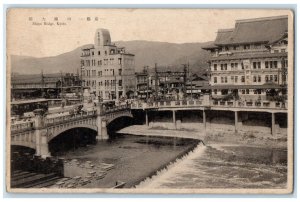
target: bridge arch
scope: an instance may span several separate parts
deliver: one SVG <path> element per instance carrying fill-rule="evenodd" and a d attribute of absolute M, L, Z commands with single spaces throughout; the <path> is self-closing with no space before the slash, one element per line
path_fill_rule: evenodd
<path fill-rule="evenodd" d="M 48 128 L 48 142 L 49 142 L 56 137 L 65 132 L 69 130 L 79 128 L 77 129 L 81 128 L 85 128 L 90 129 L 97 132 L 97 126 L 93 125 L 81 124 L 72 125 L 74 124 L 68 126 L 62 127 L 56 127 Z"/>
<path fill-rule="evenodd" d="M 114 134 L 117 131 L 121 129 L 130 125 L 133 125 L 134 121 L 132 114 L 127 114 L 123 115 L 115 116 L 113 119 L 107 120 L 106 124 L 107 130 L 111 134 L 107 134 L 110 136 Z"/>
<path fill-rule="evenodd" d="M 54 137 L 50 139 L 48 139 L 48 147 L 51 154 L 51 155 L 55 155 L 55 154 L 63 151 L 67 151 L 73 148 L 74 149 L 84 146 L 92 144 L 95 144 L 96 142 L 97 131 L 95 127 L 82 127 L 78 126 L 76 127 L 69 127 L 64 130 L 63 130 Z"/>
<path fill-rule="evenodd" d="M 19 146 L 32 149 L 35 150 L 36 150 L 36 146 L 35 142 L 21 141 L 11 141 L 11 146 Z"/>

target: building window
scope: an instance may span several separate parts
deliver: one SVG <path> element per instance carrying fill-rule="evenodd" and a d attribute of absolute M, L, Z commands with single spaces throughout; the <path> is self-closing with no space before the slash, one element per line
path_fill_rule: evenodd
<path fill-rule="evenodd" d="M 121 88 L 122 84 L 122 80 L 119 80 L 118 83 L 118 84 Z"/>
<path fill-rule="evenodd" d="M 235 76 L 235 83 L 239 82 L 238 81 L 238 76 Z"/>
<path fill-rule="evenodd" d="M 245 76 L 241 76 L 241 82 L 244 83 L 245 81 Z"/>
<path fill-rule="evenodd" d="M 249 89 L 246 89 L 246 94 L 249 94 Z"/>
<path fill-rule="evenodd" d="M 223 77 L 225 78 L 225 83 L 227 83 L 227 77 Z"/>
<path fill-rule="evenodd" d="M 234 68 L 234 63 L 231 63 L 231 70 L 235 69 Z"/>
<path fill-rule="evenodd" d="M 265 61 L 265 68 L 269 68 L 269 65 L 268 61 Z"/>
<path fill-rule="evenodd" d="M 214 64 L 214 70 L 217 71 L 217 64 Z"/>
<path fill-rule="evenodd" d="M 283 53 L 286 52 L 285 49 L 281 49 L 282 54 Z"/>
<path fill-rule="evenodd" d="M 277 82 L 278 80 L 278 76 L 276 75 L 274 75 L 274 82 Z"/>
<path fill-rule="evenodd" d="M 227 70 L 227 64 L 224 64 L 224 70 Z"/>
<path fill-rule="evenodd" d="M 214 83 L 217 83 L 217 77 L 214 77 Z"/>
<path fill-rule="evenodd" d="M 98 51 L 98 55 L 100 55 L 100 51 Z"/>
<path fill-rule="evenodd" d="M 223 70 L 223 64 L 221 64 L 221 70 Z"/>
<path fill-rule="evenodd" d="M 258 75 L 258 82 L 261 82 L 261 77 L 262 76 Z"/>
<path fill-rule="evenodd" d="M 261 62 L 257 62 L 257 68 L 260 69 L 261 69 Z"/>
<path fill-rule="evenodd" d="M 277 61 L 273 61 L 274 65 L 274 68 L 277 68 L 277 63 L 278 65 Z"/>
<path fill-rule="evenodd" d="M 122 58 L 118 58 L 118 64 L 120 65 L 122 61 Z"/>
<path fill-rule="evenodd" d="M 107 51 L 105 51 L 105 55 L 107 55 Z"/>
<path fill-rule="evenodd" d="M 217 92 L 217 89 L 214 89 L 214 93 L 216 96 Z"/>
<path fill-rule="evenodd" d="M 94 51 L 92 51 L 92 57 L 94 55 Z"/>
<path fill-rule="evenodd" d="M 256 69 L 256 62 L 253 62 L 253 69 Z"/>
<path fill-rule="evenodd" d="M 224 83 L 224 79 L 225 78 L 221 77 L 221 83 Z"/>
<path fill-rule="evenodd" d="M 253 76 L 253 82 L 257 82 L 257 77 L 255 76 Z"/>
<path fill-rule="evenodd" d="M 234 80 L 234 76 L 231 76 L 231 81 L 233 84 Z"/>
<path fill-rule="evenodd" d="M 267 74 L 265 77 L 265 82 L 268 82 L 269 80 L 269 76 Z"/>
<path fill-rule="evenodd" d="M 270 82 L 274 81 L 273 80 L 273 75 L 270 75 Z"/>
<path fill-rule="evenodd" d="M 244 69 L 244 65 L 245 64 L 241 63 L 242 71 Z"/>
<path fill-rule="evenodd" d="M 242 90 L 242 94 L 245 94 L 245 90 Z"/>

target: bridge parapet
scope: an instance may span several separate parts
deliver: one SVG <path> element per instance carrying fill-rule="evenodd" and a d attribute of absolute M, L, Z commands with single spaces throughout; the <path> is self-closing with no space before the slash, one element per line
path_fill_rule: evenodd
<path fill-rule="evenodd" d="M 100 115 L 104 115 L 120 111 L 129 110 L 130 108 L 130 106 L 126 105 L 119 105 L 121 106 L 116 106 L 112 108 L 106 109 L 102 109 Z"/>
<path fill-rule="evenodd" d="M 266 109 L 273 110 L 271 109 L 286 111 L 287 109 L 287 102 L 280 102 L 263 100 L 257 101 L 237 101 L 233 100 L 231 101 L 227 101 L 209 100 L 208 102 L 203 100 L 180 100 L 176 101 L 161 101 L 148 103 L 142 102 L 133 102 L 131 105 L 131 109 L 136 109 L 167 108 L 176 108 L 203 107 L 212 107 L 231 108 L 235 108 L 244 109 L 249 108 L 254 110 L 255 109 Z"/>
<path fill-rule="evenodd" d="M 11 126 L 11 132 L 12 134 L 26 131 L 31 130 L 33 130 L 35 126 L 34 122 L 33 120 L 29 120 L 27 121 L 19 121 L 15 123 L 12 123 Z"/>
<path fill-rule="evenodd" d="M 91 111 L 89 112 L 85 112 L 78 114 L 66 114 L 68 115 L 54 117 L 48 118 L 45 119 L 45 126 L 51 126 L 63 123 L 72 121 L 79 120 L 91 117 L 95 117 L 96 115 L 96 111 Z"/>

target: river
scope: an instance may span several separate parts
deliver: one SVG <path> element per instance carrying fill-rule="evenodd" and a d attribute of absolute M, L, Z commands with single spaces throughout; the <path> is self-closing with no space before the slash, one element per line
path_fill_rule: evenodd
<path fill-rule="evenodd" d="M 167 168 L 161 171 L 158 175 L 148 178 L 135 187 L 140 188 L 149 188 L 153 189 L 168 188 L 196 188 L 200 189 L 211 188 L 220 188 L 224 189 L 229 188 L 252 188 L 256 189 L 285 188 L 287 180 L 287 151 L 284 149 L 272 148 L 274 149 L 267 148 L 236 145 L 223 145 L 217 144 L 208 146 L 198 145 L 196 149 L 180 160 L 171 165 Z"/>
<path fill-rule="evenodd" d="M 58 155 L 68 160 L 76 159 L 81 163 L 88 161 L 95 165 L 98 163 L 107 163 L 115 165 L 114 169 L 108 171 L 106 176 L 101 180 L 92 182 L 84 187 L 103 188 L 112 187 L 116 181 L 122 181 L 127 183 L 125 187 L 148 188 L 209 188 L 263 188 L 267 189 L 274 188 L 285 188 L 287 180 L 287 153 L 286 149 L 271 148 L 259 146 L 253 146 L 221 144 L 212 144 L 205 146 L 196 140 L 179 138 L 135 136 L 126 134 L 127 135 L 119 135 L 114 138 L 107 141 L 98 142 L 96 145 L 90 145 L 87 147 L 80 147 L 73 151 Z"/>

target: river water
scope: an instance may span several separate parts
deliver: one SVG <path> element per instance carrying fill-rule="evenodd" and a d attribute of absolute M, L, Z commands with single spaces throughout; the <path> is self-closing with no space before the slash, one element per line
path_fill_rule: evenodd
<path fill-rule="evenodd" d="M 97 181 L 93 181 L 84 187 L 99 188 L 106 188 L 113 187 L 118 180 L 126 183 L 125 187 L 127 188 L 132 187 L 149 176 L 154 175 L 156 171 L 161 169 L 174 160 L 197 146 L 198 141 L 190 139 L 175 138 L 151 137 L 127 135 L 119 135 L 107 141 L 101 141 L 94 145 L 89 145 L 86 147 L 80 147 L 76 149 L 57 153 L 56 156 L 65 158 L 64 159 L 68 162 L 76 160 L 80 165 L 85 164 L 85 162 L 89 162 L 95 166 L 95 167 L 89 171 L 97 171 L 98 167 L 101 163 L 110 164 L 114 165 L 114 168 L 108 171 L 103 179 Z M 81 168 L 69 166 L 66 168 L 71 170 L 64 171 L 68 173 L 79 173 Z M 86 177 L 83 172 L 80 177 L 84 178 Z"/>
<path fill-rule="evenodd" d="M 135 187 L 140 188 L 194 188 L 202 189 L 207 188 L 255 188 L 259 189 L 264 188 L 285 188 L 287 180 L 287 151 L 283 149 L 270 149 L 259 147 L 254 147 L 235 145 L 212 145 L 208 146 L 198 145 L 196 149 L 180 160 L 176 162 L 160 172 L 158 175 L 148 178 Z"/>
<path fill-rule="evenodd" d="M 195 140 L 178 138 L 162 137 L 151 137 L 127 135 L 121 135 L 107 141 L 99 142 L 95 145 L 91 145 L 87 147 L 81 147 L 73 151 L 69 151 L 57 155 L 68 160 L 77 159 L 81 164 L 89 160 L 92 164 L 103 163 L 107 163 L 115 165 L 114 169 L 108 171 L 106 177 L 100 180 L 90 183 L 85 187 L 98 188 L 105 188 L 112 187 L 116 181 L 122 181 L 127 183 L 125 187 L 148 188 L 217 188 L 285 188 L 287 180 L 287 151 L 284 149 L 268 148 L 240 145 L 212 144 L 205 146 Z M 172 160 L 174 163 L 169 164 Z"/>

